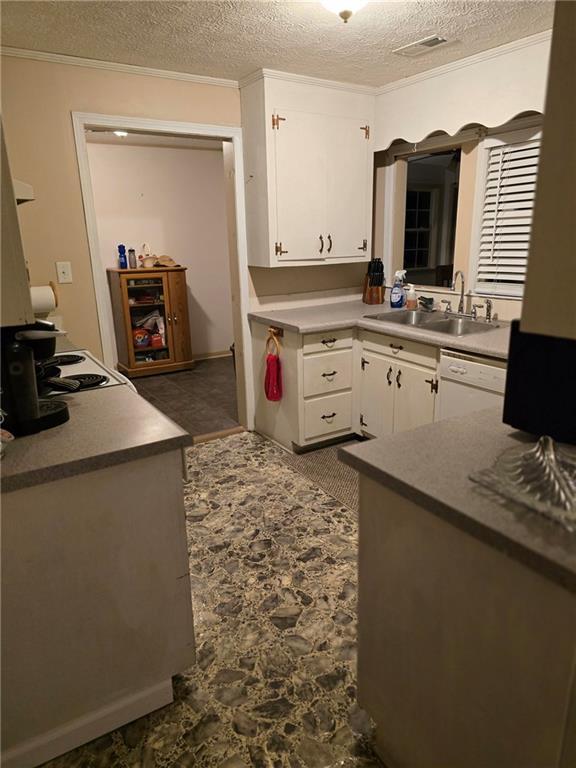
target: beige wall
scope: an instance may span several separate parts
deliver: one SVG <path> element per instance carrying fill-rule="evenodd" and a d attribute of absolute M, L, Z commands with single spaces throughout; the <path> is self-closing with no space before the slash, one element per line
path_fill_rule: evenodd
<path fill-rule="evenodd" d="M 89 142 L 87 146 L 98 228 L 101 268 L 117 267 L 117 244 L 122 243 L 140 253 L 143 241 L 149 244 L 152 253 L 169 255 L 179 264 L 187 268 L 186 276 L 192 350 L 195 359 L 228 351 L 233 340 L 230 279 L 226 219 L 225 182 L 222 150 Z"/>
<path fill-rule="evenodd" d="M 73 284 L 59 286 L 60 306 L 58 311 L 74 342 L 100 355 L 101 349 L 93 284 L 71 118 L 72 111 L 238 126 L 240 122 L 239 93 L 237 89 L 159 78 L 2 56 L 2 112 L 12 175 L 34 185 L 36 202 L 21 207 L 19 214 L 25 254 L 28 259 L 32 284 L 44 284 L 55 279 L 55 260 L 72 261 Z"/>

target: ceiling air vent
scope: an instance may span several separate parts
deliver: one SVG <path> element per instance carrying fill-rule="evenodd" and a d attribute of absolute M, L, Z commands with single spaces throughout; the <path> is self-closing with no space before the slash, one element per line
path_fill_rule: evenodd
<path fill-rule="evenodd" d="M 437 35 L 433 35 L 393 50 L 393 53 L 408 57 L 415 57 L 423 54 L 435 47 L 448 42 L 445 38 Z"/>

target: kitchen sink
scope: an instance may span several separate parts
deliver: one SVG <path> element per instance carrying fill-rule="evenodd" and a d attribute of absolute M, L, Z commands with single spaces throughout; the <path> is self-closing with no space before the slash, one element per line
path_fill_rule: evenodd
<path fill-rule="evenodd" d="M 400 310 L 384 313 L 367 315 L 363 316 L 367 319 L 371 319 L 403 325 L 414 326 L 428 325 L 431 321 L 438 321 L 438 313 L 434 312 L 428 312 L 416 310 Z"/>
<path fill-rule="evenodd" d="M 455 336 L 462 336 L 477 333 L 485 332 L 497 329 L 499 325 L 495 323 L 488 323 L 484 321 L 475 320 L 461 317 L 445 317 L 440 319 L 436 319 L 432 322 L 427 324 L 427 330 L 439 333 L 443 333 Z"/>

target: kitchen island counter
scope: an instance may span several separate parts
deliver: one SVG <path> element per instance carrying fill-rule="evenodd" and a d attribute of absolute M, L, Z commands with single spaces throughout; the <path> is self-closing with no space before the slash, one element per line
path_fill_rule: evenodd
<path fill-rule="evenodd" d="M 492 466 L 497 457 L 506 449 L 524 444 L 528 447 L 535 439 L 502 423 L 501 409 L 491 409 L 461 417 L 449 419 L 399 434 L 340 449 L 339 456 L 342 461 L 413 502 L 421 505 L 475 537 L 536 569 L 543 575 L 576 593 L 576 533 L 571 533 L 557 523 L 516 503 L 507 500 L 471 480 L 469 474 Z"/>
<path fill-rule="evenodd" d="M 473 482 L 469 474 L 492 466 L 500 453 L 513 446 L 530 445 L 533 439 L 502 424 L 499 410 L 485 410 L 339 450 L 340 458 L 360 472 L 359 537 L 359 584 L 358 701 L 376 723 L 376 750 L 386 766 L 465 766 L 469 768 L 537 766 L 564 768 L 576 765 L 576 681 L 573 674 L 576 645 L 576 536 L 554 521 L 504 498 Z"/>

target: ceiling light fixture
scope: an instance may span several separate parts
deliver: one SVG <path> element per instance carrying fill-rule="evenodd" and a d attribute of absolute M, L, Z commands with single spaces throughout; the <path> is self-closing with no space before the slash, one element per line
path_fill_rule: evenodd
<path fill-rule="evenodd" d="M 321 0 L 321 4 L 328 10 L 338 15 L 346 24 L 351 17 L 351 16 L 362 8 L 367 4 L 368 0 Z"/>
<path fill-rule="evenodd" d="M 126 137 L 128 136 L 128 132 L 121 130 L 117 130 L 113 131 L 114 135 L 118 137 Z"/>

